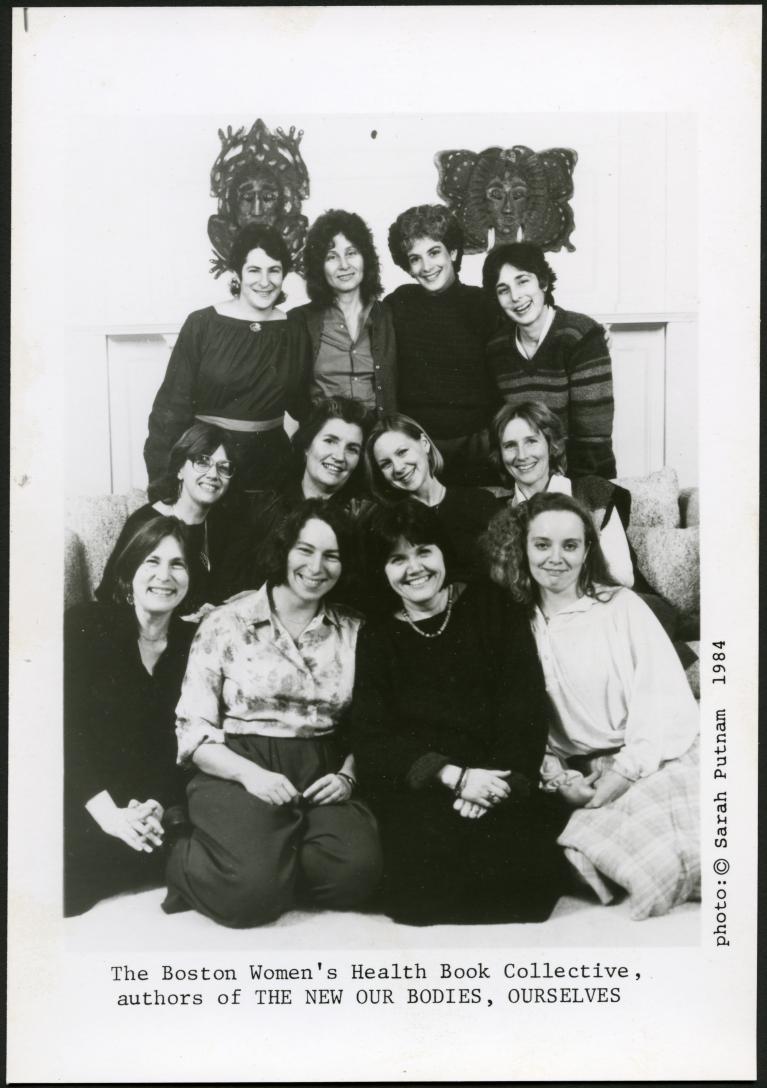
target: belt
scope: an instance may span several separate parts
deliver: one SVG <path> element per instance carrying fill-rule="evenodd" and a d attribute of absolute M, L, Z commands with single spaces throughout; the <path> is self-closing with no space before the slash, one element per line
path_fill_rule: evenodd
<path fill-rule="evenodd" d="M 254 421 L 231 419 L 210 415 L 203 415 L 199 414 L 194 417 L 200 421 L 231 431 L 252 433 L 265 432 L 277 429 L 283 426 L 283 417 L 267 420 Z"/>

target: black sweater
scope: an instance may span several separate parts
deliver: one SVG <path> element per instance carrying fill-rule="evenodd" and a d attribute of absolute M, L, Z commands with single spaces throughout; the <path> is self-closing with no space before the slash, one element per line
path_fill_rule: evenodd
<path fill-rule="evenodd" d="M 393 317 L 397 344 L 398 387 L 397 400 L 399 409 L 416 420 L 435 440 L 461 437 L 483 430 L 491 417 L 498 399 L 493 382 L 485 365 L 485 346 L 494 323 L 481 289 L 464 285 L 457 281 L 443 292 L 434 294 L 415 284 L 402 285 L 386 298 Z"/>

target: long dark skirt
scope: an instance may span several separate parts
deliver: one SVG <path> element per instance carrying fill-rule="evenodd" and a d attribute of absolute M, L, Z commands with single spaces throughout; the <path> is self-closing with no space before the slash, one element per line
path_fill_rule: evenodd
<path fill-rule="evenodd" d="M 539 922 L 548 918 L 565 884 L 566 866 L 556 839 L 569 814 L 558 798 L 535 793 L 530 800 L 517 804 L 503 803 L 478 819 L 463 818 L 452 808 L 453 798 L 443 786 L 435 786 L 398 795 L 381 821 L 384 856 L 384 907 L 395 920 L 412 925 L 529 922 Z"/>
<path fill-rule="evenodd" d="M 227 926 L 244 927 L 267 923 L 297 905 L 343 910 L 361 906 L 379 884 L 381 869 L 380 847 L 375 819 L 364 804 L 356 800 L 334 805 L 310 805 L 303 802 L 280 806 L 267 805 L 234 782 L 199 773 L 191 780 L 187 792 L 192 835 L 177 842 L 171 851 L 167 872 L 168 895 L 162 909 L 169 913 L 191 907 Z M 226 739 L 231 749 L 267 769 L 284 774 L 300 792 L 321 776 L 338 769 L 340 763 L 333 737 L 314 740 L 245 736 Z"/>

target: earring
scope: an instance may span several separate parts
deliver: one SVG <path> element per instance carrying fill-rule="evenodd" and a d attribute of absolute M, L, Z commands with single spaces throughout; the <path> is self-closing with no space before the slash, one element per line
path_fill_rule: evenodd
<path fill-rule="evenodd" d="M 133 605 L 134 603 L 134 599 L 132 591 L 129 591 L 126 597 L 126 600 L 129 605 Z"/>

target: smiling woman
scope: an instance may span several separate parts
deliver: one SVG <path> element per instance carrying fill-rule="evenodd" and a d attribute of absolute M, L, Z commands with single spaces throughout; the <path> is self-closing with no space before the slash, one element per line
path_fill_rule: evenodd
<path fill-rule="evenodd" d="M 309 415 L 291 438 L 296 461 L 292 472 L 282 489 L 262 492 L 250 504 L 250 518 L 231 530 L 225 555 L 214 580 L 216 599 L 223 599 L 237 592 L 262 585 L 266 575 L 265 563 L 272 535 L 282 520 L 307 498 L 323 499 L 355 518 L 364 504 L 359 498 L 359 466 L 364 442 L 372 419 L 362 403 L 347 398 L 335 397 L 315 402 Z"/>
<path fill-rule="evenodd" d="M 198 772 L 187 789 L 192 833 L 175 844 L 169 860 L 166 912 L 194 908 L 225 925 L 240 927 L 269 922 L 296 904 L 346 910 L 361 904 L 374 890 L 380 874 L 380 856 L 375 823 L 367 808 L 354 797 L 355 763 L 340 729 L 352 693 L 355 648 L 361 617 L 326 601 L 338 583 L 348 556 L 348 529 L 342 514 L 318 499 L 305 501 L 285 519 L 273 536 L 264 586 L 216 610 L 203 623 L 193 645 L 177 711 L 178 761 L 191 764 Z"/>
<path fill-rule="evenodd" d="M 360 638 L 352 714 L 353 745 L 363 785 L 383 828 L 385 907 L 396 920 L 411 924 L 542 921 L 549 915 L 560 889 L 561 862 L 554 841 L 564 815 L 561 805 L 535 788 L 546 735 L 545 692 L 524 613 L 490 586 L 464 586 L 454 580 L 450 543 L 438 518 L 424 505 L 409 499 L 395 506 L 378 509 L 371 519 L 368 543 L 370 569 L 388 593 L 389 616 L 367 625 Z"/>
<path fill-rule="evenodd" d="M 176 617 L 185 600 L 189 583 L 186 530 L 178 520 L 155 513 L 122 537 L 122 545 L 114 556 L 109 595 L 99 602 L 76 606 L 65 615 L 65 765 L 65 914 L 79 914 L 102 898 L 117 892 L 163 882 L 164 858 L 161 853 L 164 812 L 183 798 L 183 780 L 175 765 L 172 718 L 194 628 Z"/>
<path fill-rule="evenodd" d="M 495 246 L 483 265 L 483 286 L 488 302 L 497 304 L 505 319 L 488 343 L 487 359 L 501 397 L 508 404 L 540 400 L 558 415 L 567 441 L 568 463 L 572 477 L 591 475 L 612 479 L 617 473 L 612 446 L 613 396 L 611 361 L 603 327 L 585 315 L 566 311 L 554 305 L 553 290 L 557 278 L 539 246 L 521 242 Z"/>
<path fill-rule="evenodd" d="M 192 425 L 178 440 L 170 451 L 166 472 L 156 486 L 161 498 L 137 509 L 127 520 L 115 545 L 95 594 L 99 601 L 109 600 L 112 592 L 116 561 L 123 548 L 139 527 L 159 514 L 176 517 L 186 525 L 188 542 L 189 592 L 185 602 L 188 613 L 195 613 L 206 604 L 218 602 L 215 585 L 224 547 L 221 529 L 209 515 L 228 491 L 234 474 L 234 466 L 229 454 L 229 438 L 223 430 L 206 423 L 198 423 Z"/>
<path fill-rule="evenodd" d="M 379 261 L 370 229 L 359 215 L 342 210 L 330 210 L 319 217 L 309 230 L 303 255 L 309 304 L 292 309 L 287 316 L 303 326 L 311 340 L 313 356 L 313 396 L 328 397 L 342 396 L 360 401 L 371 411 L 378 413 L 394 409 L 396 389 L 396 353 L 391 315 L 378 299 L 382 291 Z"/>
<path fill-rule="evenodd" d="M 282 285 L 291 265 L 288 249 L 278 232 L 268 225 L 250 224 L 237 233 L 230 254 L 230 267 L 235 276 L 237 298 L 191 313 L 182 327 L 149 418 L 149 432 L 144 451 L 149 481 L 149 499 L 161 498 L 160 489 L 169 450 L 180 434 L 196 419 L 218 426 L 226 433 L 231 459 L 237 467 L 237 488 L 246 491 L 261 490 L 282 481 L 289 462 L 289 442 L 283 426 L 286 411 L 299 421 L 308 411 L 310 345 L 304 329 L 292 322 L 288 323 L 277 304 L 283 300 Z"/>
<path fill-rule="evenodd" d="M 488 461 L 487 424 L 497 404 L 497 396 L 488 377 L 484 360 L 485 345 L 492 331 L 493 313 L 479 288 L 467 286 L 458 281 L 463 252 L 463 236 L 460 226 L 448 208 L 439 204 L 412 207 L 399 215 L 389 229 L 389 248 L 394 262 L 414 279 L 415 283 L 397 288 L 385 300 L 392 313 L 397 342 L 398 384 L 398 408 L 421 422 L 432 436 L 445 460 L 447 483 L 483 484 L 492 482 Z"/>

